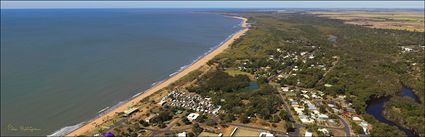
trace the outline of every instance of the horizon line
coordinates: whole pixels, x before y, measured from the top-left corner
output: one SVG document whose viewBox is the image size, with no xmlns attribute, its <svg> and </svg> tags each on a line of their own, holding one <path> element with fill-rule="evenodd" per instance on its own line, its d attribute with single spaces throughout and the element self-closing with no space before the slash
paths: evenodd
<svg viewBox="0 0 425 137">
<path fill-rule="evenodd" d="M 161 9 L 236 9 L 424 9 L 424 1 L 1 1 L 1 9 L 88 9 L 92 8 L 94 9 L 109 8 L 114 9 L 118 8 L 127 9 L 154 9 L 152 8 Z"/>
</svg>

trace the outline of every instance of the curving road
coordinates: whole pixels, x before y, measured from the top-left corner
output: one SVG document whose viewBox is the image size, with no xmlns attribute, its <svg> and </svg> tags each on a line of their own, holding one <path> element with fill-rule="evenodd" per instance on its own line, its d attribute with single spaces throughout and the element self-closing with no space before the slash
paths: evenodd
<svg viewBox="0 0 425 137">
<path fill-rule="evenodd" d="M 283 95 L 280 92 L 278 93 L 280 97 L 284 103 L 284 107 L 287 112 L 288 112 L 290 121 L 295 122 L 295 132 L 291 133 L 290 132 L 290 136 L 300 136 L 299 129 L 303 127 L 304 125 L 295 120 L 295 119 L 290 108 L 285 99 Z M 348 124 L 345 120 L 345 119 L 338 115 L 338 118 L 339 116 L 341 122 L 343 123 L 344 127 L 340 128 L 335 127 L 323 126 L 318 125 L 318 127 L 322 127 L 331 129 L 340 130 L 341 130 L 345 132 L 345 136 L 349 136 L 351 135 L 350 128 Z M 279 91 L 281 90 L 278 87 L 278 86 L 271 84 L 272 85 Z"/>
</svg>

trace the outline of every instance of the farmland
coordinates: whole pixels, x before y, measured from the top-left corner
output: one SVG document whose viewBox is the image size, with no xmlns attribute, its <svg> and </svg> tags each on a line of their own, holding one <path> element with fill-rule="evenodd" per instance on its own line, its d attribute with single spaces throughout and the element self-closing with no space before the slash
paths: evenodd
<svg viewBox="0 0 425 137">
<path fill-rule="evenodd" d="M 319 12 L 312 12 L 312 14 L 318 15 L 322 17 L 327 17 L 333 19 L 343 20 L 345 23 L 364 26 L 372 28 L 392 29 L 401 30 L 424 32 L 424 13 L 417 11 L 410 11 L 412 12 L 406 11 L 395 12 L 393 11 L 389 12 L 385 11 L 374 12 L 358 11 L 345 11 L 341 12 L 341 11 L 336 12 L 332 11 L 323 11 Z"/>
</svg>

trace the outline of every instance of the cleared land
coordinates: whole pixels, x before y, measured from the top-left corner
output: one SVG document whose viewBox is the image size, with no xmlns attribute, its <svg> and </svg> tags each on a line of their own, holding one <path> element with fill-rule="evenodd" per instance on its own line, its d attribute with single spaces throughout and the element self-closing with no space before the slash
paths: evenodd
<svg viewBox="0 0 425 137">
<path fill-rule="evenodd" d="M 323 12 L 312 12 L 312 14 L 318 15 L 322 17 L 327 17 L 332 19 L 336 19 L 343 20 L 345 23 L 350 24 L 365 26 L 371 28 L 393 29 L 402 30 L 424 32 L 424 12 L 418 12 L 414 11 L 410 12 L 405 11 L 401 12 L 376 12 L 354 11 L 340 11 L 336 12 L 332 11 L 325 11 Z"/>
</svg>

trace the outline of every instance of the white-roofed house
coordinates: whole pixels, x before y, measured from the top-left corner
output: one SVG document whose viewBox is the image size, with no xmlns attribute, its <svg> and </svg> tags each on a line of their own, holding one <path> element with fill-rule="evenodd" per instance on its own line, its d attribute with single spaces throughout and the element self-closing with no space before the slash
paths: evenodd
<svg viewBox="0 0 425 137">
<path fill-rule="evenodd" d="M 190 121 L 194 121 L 192 120 L 198 119 L 196 118 L 200 115 L 197 113 L 190 113 L 187 117 L 187 119 Z"/>
<path fill-rule="evenodd" d="M 178 137 L 186 137 L 186 132 L 180 132 L 182 133 L 178 133 L 177 136 Z"/>
<path fill-rule="evenodd" d="M 306 131 L 305 133 L 305 137 L 312 137 L 313 133 L 311 132 Z"/>
</svg>

